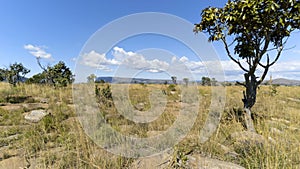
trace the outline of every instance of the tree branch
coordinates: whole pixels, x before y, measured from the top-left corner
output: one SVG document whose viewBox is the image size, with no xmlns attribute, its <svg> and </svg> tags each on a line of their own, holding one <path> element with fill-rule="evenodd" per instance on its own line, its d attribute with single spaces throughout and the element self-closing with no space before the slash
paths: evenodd
<svg viewBox="0 0 300 169">
<path fill-rule="evenodd" d="M 269 67 L 269 55 L 267 55 L 267 66 L 261 66 L 265 69 L 263 73 L 263 74 L 260 79 L 257 83 L 257 85 L 261 84 L 265 78 L 269 69 L 270 65 Z"/>
<path fill-rule="evenodd" d="M 264 46 L 260 53 L 261 53 L 260 57 L 262 57 L 267 51 L 269 45 L 270 39 L 270 35 L 268 35 L 267 31 L 264 39 L 264 42 L 265 40 Z"/>
<path fill-rule="evenodd" d="M 225 39 L 224 38 L 223 36 L 221 39 L 225 47 L 225 49 L 227 53 L 227 54 L 231 60 L 232 60 L 239 65 L 240 68 L 246 72 L 249 72 L 249 70 L 248 70 L 242 66 L 239 60 L 237 60 L 231 56 L 231 54 L 229 50 L 229 48 L 227 44 Z"/>
<path fill-rule="evenodd" d="M 283 49 L 283 46 L 281 46 L 278 51 L 277 55 L 274 61 L 270 64 L 268 64 L 268 67 L 272 66 L 274 64 L 276 64 L 274 63 L 278 61 L 276 60 L 278 60 Z"/>
<path fill-rule="evenodd" d="M 246 87 L 246 84 L 244 83 L 242 83 L 238 81 L 236 81 L 236 84 Z"/>
<path fill-rule="evenodd" d="M 45 71 L 47 71 L 46 68 L 41 65 L 40 61 L 40 57 L 36 57 L 38 65 L 39 65 L 39 67 Z"/>
<path fill-rule="evenodd" d="M 276 63 L 280 56 L 282 51 L 283 51 L 283 44 L 284 44 L 288 41 L 286 41 L 279 47 L 277 55 L 273 62 L 270 63 L 270 58 L 268 54 L 267 55 L 267 63 L 268 64 L 264 65 L 260 63 L 258 63 L 259 65 L 265 69 L 263 74 L 258 82 L 258 84 L 262 83 L 262 82 L 264 79 L 268 71 L 270 66 L 274 65 Z"/>
</svg>

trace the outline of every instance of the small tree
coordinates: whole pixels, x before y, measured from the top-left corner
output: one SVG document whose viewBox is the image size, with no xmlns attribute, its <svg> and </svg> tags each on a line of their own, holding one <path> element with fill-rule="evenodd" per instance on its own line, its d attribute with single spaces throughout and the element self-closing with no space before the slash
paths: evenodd
<svg viewBox="0 0 300 169">
<path fill-rule="evenodd" d="M 45 73 L 40 73 L 33 75 L 33 76 L 28 79 L 27 79 L 26 83 L 31 84 L 33 83 L 38 84 L 46 84 L 46 77 Z"/>
<path fill-rule="evenodd" d="M 262 83 L 269 69 L 279 58 L 281 54 L 289 36 L 295 29 L 299 29 L 300 23 L 300 0 L 229 0 L 223 8 L 219 8 L 211 7 L 207 8 L 202 11 L 202 18 L 200 23 L 195 25 L 195 32 L 202 31 L 209 34 L 209 41 L 220 41 L 223 43 L 228 56 L 233 61 L 245 72 L 244 75 L 245 82 L 240 84 L 245 87 L 243 102 L 244 104 L 246 126 L 248 130 L 255 131 L 251 117 L 251 109 L 256 101 L 256 95 L 258 86 Z M 276 52 L 276 53 L 272 61 L 269 55 L 270 51 Z M 263 70 L 261 74 L 257 71 L 259 67 Z M 237 57 L 232 55 L 232 50 L 234 53 Z M 234 49 L 230 47 L 234 45 Z"/>
<path fill-rule="evenodd" d="M 188 78 L 183 78 L 183 82 L 184 82 L 186 86 L 188 86 L 189 80 Z"/>
<path fill-rule="evenodd" d="M 208 77 L 202 77 L 202 85 L 205 86 L 210 86 L 211 84 L 211 79 Z"/>
<path fill-rule="evenodd" d="M 90 83 L 94 83 L 97 77 L 95 74 L 90 74 L 87 78 L 87 82 Z M 101 80 L 102 80 L 102 79 L 101 78 Z"/>
<path fill-rule="evenodd" d="M 22 77 L 23 79 L 25 75 L 30 72 L 30 70 L 26 68 L 21 64 L 23 63 L 15 63 L 8 66 L 10 67 L 4 70 L 1 70 L 2 73 L 0 74 L 4 74 L 2 76 L 4 75 L 3 79 L 5 78 L 7 82 L 8 82 L 14 86 L 16 86 L 17 82 L 18 82 L 22 81 Z"/>
<path fill-rule="evenodd" d="M 214 78 L 211 79 L 211 84 L 212 86 L 216 86 L 217 84 L 217 80 Z"/>
<path fill-rule="evenodd" d="M 176 76 L 172 76 L 171 78 L 173 82 L 173 84 L 175 84 L 176 86 L 177 82 L 177 77 Z"/>
<path fill-rule="evenodd" d="M 0 68 L 0 81 L 4 81 L 5 79 L 5 70 Z"/>
</svg>

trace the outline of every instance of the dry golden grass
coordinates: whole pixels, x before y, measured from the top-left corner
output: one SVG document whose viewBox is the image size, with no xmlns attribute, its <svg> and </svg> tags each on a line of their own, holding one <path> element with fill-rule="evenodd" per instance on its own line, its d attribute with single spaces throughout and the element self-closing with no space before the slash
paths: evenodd
<svg viewBox="0 0 300 169">
<path fill-rule="evenodd" d="M 17 156 L 23 158 L 26 163 L 39 168 L 129 168 L 135 159 L 126 158 L 109 153 L 95 144 L 91 138 L 86 135 L 76 116 L 72 100 L 72 87 L 56 89 L 50 86 L 30 85 L 21 84 L 14 88 L 5 83 L 0 83 L 0 106 L 17 105 L 23 105 L 27 102 L 37 103 L 41 97 L 49 99 L 47 110 L 52 113 L 38 123 L 29 123 L 24 120 L 24 114 L 28 111 L 25 107 L 14 110 L 6 110 L 0 107 L 0 147 L 5 151 L 0 158 L 0 162 L 10 158 L 12 150 L 18 150 Z M 176 146 L 174 153 L 184 159 L 186 153 L 193 151 L 192 154 L 199 154 L 242 165 L 246 168 L 300 168 L 300 87 L 291 87 L 281 86 L 277 87 L 261 86 L 258 92 L 257 102 L 252 110 L 256 116 L 255 125 L 257 132 L 267 139 L 271 139 L 274 143 L 262 147 L 255 145 L 248 146 L 246 151 L 234 147 L 234 143 L 230 140 L 230 134 L 244 130 L 242 124 L 234 114 L 242 108 L 242 94 L 243 88 L 238 86 L 226 86 L 226 103 L 221 121 L 217 130 L 209 140 L 202 144 L 199 140 L 200 131 L 203 126 L 208 113 L 211 101 L 211 86 L 198 86 L 200 100 L 198 117 L 193 127 L 185 138 Z M 129 98 L 132 105 L 142 104 L 144 112 L 152 108 L 149 95 L 154 90 L 165 90 L 167 103 L 163 113 L 155 120 L 146 124 L 136 124 L 120 115 L 115 107 L 107 101 L 98 105 L 101 112 L 111 126 L 117 131 L 129 136 L 148 137 L 168 129 L 174 122 L 178 116 L 180 107 L 180 91 L 179 87 L 172 95 L 167 85 L 145 85 L 135 84 L 129 86 Z M 12 96 L 13 99 L 27 98 L 23 103 L 7 104 L 7 96 Z M 225 146 L 239 155 L 229 156 L 224 147 Z M 19 135 L 16 139 L 6 140 L 10 136 Z M 99 85 L 101 89 L 106 85 Z M 27 100 L 29 95 L 32 100 Z"/>
</svg>

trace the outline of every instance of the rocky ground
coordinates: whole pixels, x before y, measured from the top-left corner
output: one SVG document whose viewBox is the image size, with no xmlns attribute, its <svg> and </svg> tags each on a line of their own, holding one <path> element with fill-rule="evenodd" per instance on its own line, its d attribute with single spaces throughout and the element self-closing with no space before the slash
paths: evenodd
<svg viewBox="0 0 300 169">
<path fill-rule="evenodd" d="M 289 113 L 285 115 L 276 112 L 265 116 L 258 114 L 259 121 L 256 121 L 257 133 L 248 132 L 244 130 L 239 121 L 232 116 L 232 112 L 237 112 L 239 109 L 231 109 L 226 113 L 226 108 L 217 130 L 211 138 L 205 143 L 199 143 L 199 132 L 194 129 L 186 137 L 182 142 L 171 149 L 155 156 L 132 159 L 121 158 L 117 156 L 107 153 L 104 149 L 97 147 L 90 139 L 86 137 L 82 129 L 74 112 L 74 106 L 71 98 L 63 99 L 59 99 L 48 97 L 28 97 L 20 99 L 11 97 L 11 100 L 6 102 L 2 101 L 0 105 L 0 169 L 41 168 L 74 168 L 74 166 L 81 168 L 110 168 L 133 168 L 137 169 L 152 168 L 230 168 L 256 168 L 262 166 L 269 168 L 267 164 L 263 164 L 266 160 L 275 159 L 270 162 L 269 166 L 300 168 L 299 151 L 300 124 L 297 119 L 299 118 L 299 98 L 294 95 L 290 95 L 286 97 L 275 98 L 278 104 L 258 107 L 255 111 L 260 112 L 273 110 L 280 112 L 288 111 Z M 150 137 L 156 136 L 160 134 L 170 126 L 167 122 L 161 126 L 151 125 L 147 127 L 146 133 L 135 133 L 143 136 Z M 132 134 L 133 130 L 131 123 L 126 123 L 121 119 L 122 122 L 114 121 L 112 123 L 118 122 L 117 129 L 121 132 Z M 173 102 L 167 105 L 167 111 L 177 114 L 174 109 L 181 105 L 181 101 L 177 100 L 179 96 L 174 97 L 175 93 L 170 93 L 170 97 L 175 98 Z M 140 111 L 147 111 L 148 102 L 136 102 L 134 106 L 141 118 L 144 114 Z M 107 113 L 106 116 L 108 120 L 120 119 L 120 115 Z M 182 107 L 192 107 L 187 102 Z M 203 93 L 203 97 L 209 97 L 209 94 Z M 289 104 L 288 108 L 283 107 Z"/>
</svg>

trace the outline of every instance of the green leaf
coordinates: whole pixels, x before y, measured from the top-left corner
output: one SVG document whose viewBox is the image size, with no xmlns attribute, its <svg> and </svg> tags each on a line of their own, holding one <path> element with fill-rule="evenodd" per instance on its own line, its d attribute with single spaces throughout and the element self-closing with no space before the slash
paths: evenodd
<svg viewBox="0 0 300 169">
<path fill-rule="evenodd" d="M 245 20 L 246 19 L 246 15 L 243 15 L 242 20 Z"/>
</svg>

